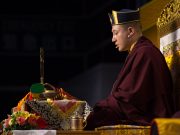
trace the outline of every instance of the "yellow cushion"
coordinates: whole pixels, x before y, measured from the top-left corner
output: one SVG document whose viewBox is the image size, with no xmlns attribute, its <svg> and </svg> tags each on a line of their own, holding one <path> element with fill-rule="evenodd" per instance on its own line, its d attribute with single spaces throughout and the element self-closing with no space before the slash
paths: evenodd
<svg viewBox="0 0 180 135">
<path fill-rule="evenodd" d="M 176 118 L 156 118 L 158 119 L 154 119 L 153 123 L 153 127 L 152 125 L 153 129 L 152 130 L 155 128 L 157 129 L 158 135 L 179 135 L 180 133 L 180 119 Z M 152 131 L 155 132 L 157 131 Z"/>
</svg>

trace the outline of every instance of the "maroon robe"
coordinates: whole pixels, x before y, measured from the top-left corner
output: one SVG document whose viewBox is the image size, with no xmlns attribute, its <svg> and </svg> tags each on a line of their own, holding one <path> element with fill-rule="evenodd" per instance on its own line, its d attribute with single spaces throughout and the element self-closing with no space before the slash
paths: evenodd
<svg viewBox="0 0 180 135">
<path fill-rule="evenodd" d="M 87 125 L 86 129 L 93 129 L 96 127 L 98 127 L 107 125 L 122 124 L 149 125 L 153 118 L 162 117 L 170 117 L 174 114 L 173 91 L 173 85 L 171 75 L 166 63 L 164 57 L 159 50 L 153 45 L 151 41 L 144 37 L 141 37 L 135 45 L 133 49 L 128 56 L 114 84 L 110 95 L 106 99 L 99 102 L 95 105 L 94 110 L 89 116 L 87 120 Z"/>
</svg>

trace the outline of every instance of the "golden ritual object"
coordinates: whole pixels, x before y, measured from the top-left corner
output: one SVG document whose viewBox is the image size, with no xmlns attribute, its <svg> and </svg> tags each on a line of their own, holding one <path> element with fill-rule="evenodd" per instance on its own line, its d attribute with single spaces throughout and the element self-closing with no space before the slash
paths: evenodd
<svg viewBox="0 0 180 135">
<path fill-rule="evenodd" d="M 79 131 L 84 129 L 87 124 L 87 121 L 83 118 L 85 117 L 81 116 L 78 112 L 74 112 L 76 113 L 70 118 L 70 129 L 75 131 L 78 130 L 79 130 Z"/>
<path fill-rule="evenodd" d="M 44 62 L 45 64 L 44 55 L 45 57 L 44 52 L 45 52 L 43 48 L 40 48 L 40 85 L 41 83 L 44 87 L 44 92 L 40 94 L 39 98 L 40 97 L 42 100 L 43 98 L 50 99 L 55 99 L 53 100 L 58 99 L 58 100 L 65 99 L 76 99 L 76 97 L 74 97 L 65 91 L 61 88 L 57 88 L 52 85 L 49 83 L 45 83 L 44 78 Z"/>
<path fill-rule="evenodd" d="M 41 95 L 45 98 L 48 99 L 62 99 L 61 92 L 57 91 L 59 92 L 57 92 L 55 87 L 52 85 L 48 83 L 45 83 L 44 78 L 44 48 L 40 48 L 40 82 L 44 87 L 44 93 L 43 91 Z"/>
</svg>

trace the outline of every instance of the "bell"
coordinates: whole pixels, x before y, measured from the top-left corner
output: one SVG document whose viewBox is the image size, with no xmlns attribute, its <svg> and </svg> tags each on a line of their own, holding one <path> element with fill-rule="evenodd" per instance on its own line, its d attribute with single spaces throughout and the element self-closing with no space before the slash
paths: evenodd
<svg viewBox="0 0 180 135">
<path fill-rule="evenodd" d="M 87 124 L 87 123 L 81 115 L 77 112 L 75 112 L 75 115 L 71 117 L 70 122 L 70 129 L 73 130 L 83 130 Z"/>
</svg>

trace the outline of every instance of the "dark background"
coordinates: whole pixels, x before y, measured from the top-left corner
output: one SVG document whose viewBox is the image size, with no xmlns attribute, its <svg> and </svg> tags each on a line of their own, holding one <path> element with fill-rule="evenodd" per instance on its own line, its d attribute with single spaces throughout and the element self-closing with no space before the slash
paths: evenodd
<svg viewBox="0 0 180 135">
<path fill-rule="evenodd" d="M 18 102 L 29 90 L 31 84 L 39 82 L 40 75 L 39 68 L 39 48 L 42 47 L 45 49 L 45 81 L 59 87 L 63 87 L 64 83 L 73 77 L 87 70 L 100 62 L 109 63 L 118 62 L 122 64 L 128 54 L 125 51 L 120 53 L 116 50 L 111 42 L 111 27 L 108 16 L 107 14 L 113 10 L 119 10 L 123 8 L 127 8 L 136 9 L 150 0 L 73 0 L 67 1 L 69 0 L 40 1 L 36 1 L 5 1 L 0 3 L 0 79 L 0 120 L 4 119 L 9 114 L 12 107 L 16 106 Z"/>
</svg>

